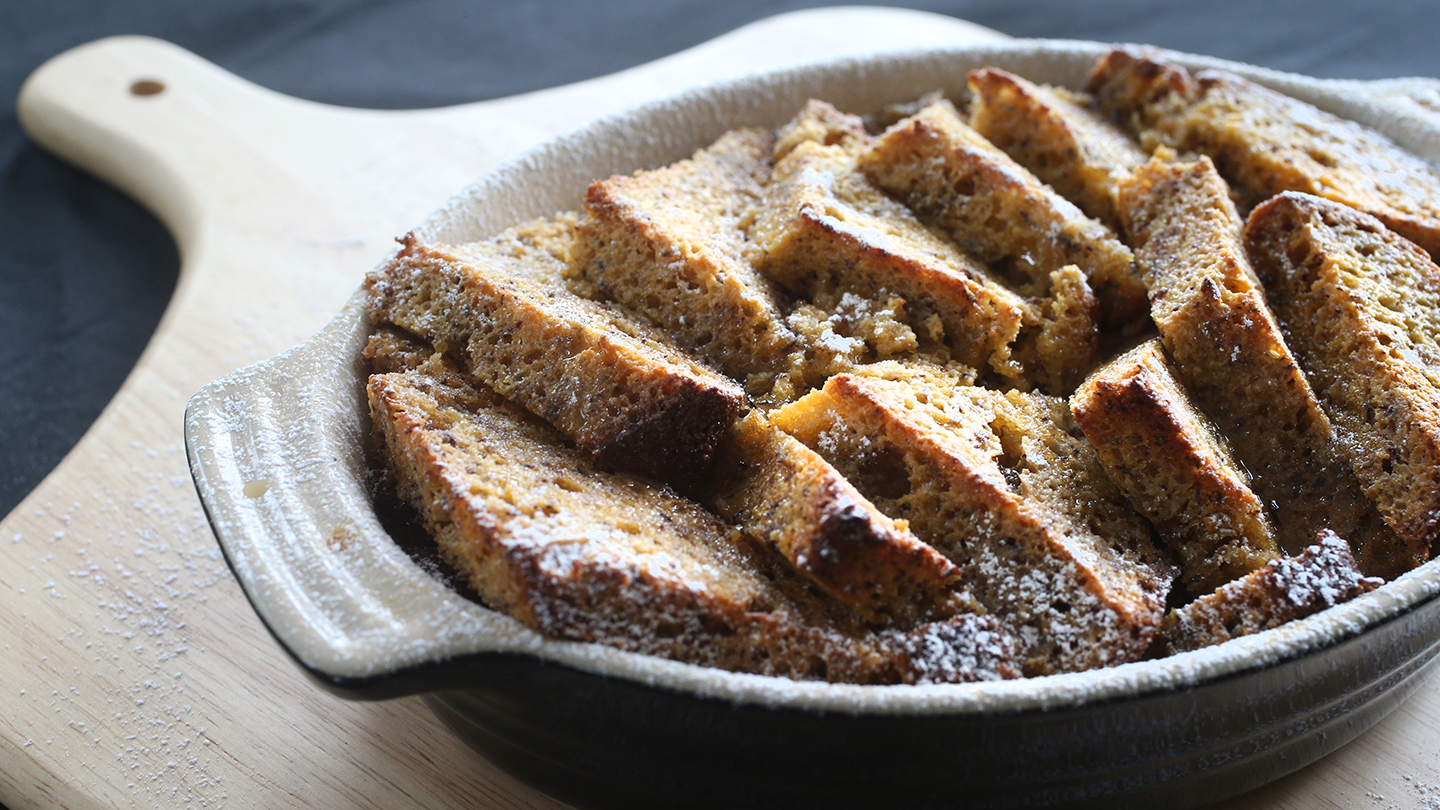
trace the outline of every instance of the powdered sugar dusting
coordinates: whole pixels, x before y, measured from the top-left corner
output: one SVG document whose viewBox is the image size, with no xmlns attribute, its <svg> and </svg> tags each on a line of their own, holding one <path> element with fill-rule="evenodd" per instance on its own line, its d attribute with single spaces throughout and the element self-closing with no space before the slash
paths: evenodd
<svg viewBox="0 0 1440 810">
<path fill-rule="evenodd" d="M 1286 557 L 1272 563 L 1268 576 L 1277 589 L 1283 591 L 1292 604 L 1299 606 L 1331 607 L 1348 598 L 1367 584 L 1366 579 L 1354 565 L 1347 544 L 1332 532 L 1325 532 L 1316 544 L 1305 549 L 1304 558 Z"/>
<path fill-rule="evenodd" d="M 205 612 L 211 590 L 231 579 L 184 472 L 184 453 L 178 443 L 153 444 L 138 440 L 109 450 L 109 460 L 143 479 L 121 495 L 100 484 L 86 491 L 67 492 L 66 501 L 47 501 L 34 509 L 26 531 L 10 538 L 11 553 L 27 556 L 34 579 L 45 579 L 37 590 L 16 584 L 12 604 L 20 613 L 5 654 L 32 655 L 44 650 L 24 671 L 30 680 L 11 684 L 7 724 L 26 737 L 20 744 L 42 748 L 73 774 L 119 771 L 125 775 L 124 792 L 142 806 L 184 802 L 199 807 L 219 807 L 227 794 L 219 774 L 228 769 L 211 743 L 205 687 L 195 690 L 187 673 L 207 653 L 213 630 L 191 625 L 191 615 Z M 29 637 L 57 624 L 67 629 L 41 641 Z M 85 617 L 84 622 L 56 621 L 59 614 Z"/>
</svg>

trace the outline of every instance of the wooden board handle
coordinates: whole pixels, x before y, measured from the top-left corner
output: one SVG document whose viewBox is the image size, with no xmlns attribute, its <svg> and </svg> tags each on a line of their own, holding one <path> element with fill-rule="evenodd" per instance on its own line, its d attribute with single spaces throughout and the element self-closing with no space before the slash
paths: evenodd
<svg viewBox="0 0 1440 810">
<path fill-rule="evenodd" d="M 511 98 L 433 110 L 377 111 L 338 107 L 296 99 L 250 83 L 171 43 L 140 36 L 112 37 L 77 47 L 40 66 L 23 85 L 17 104 L 21 124 L 43 147 L 115 186 L 154 212 L 171 230 L 185 256 L 211 215 L 223 215 L 228 226 L 248 212 L 239 199 L 303 196 L 309 205 L 347 217 L 349 192 L 362 193 L 371 179 L 393 188 L 398 172 L 411 187 L 404 196 L 426 200 L 427 208 L 398 210 L 414 222 L 480 173 L 527 146 L 599 115 L 721 78 L 823 58 L 888 50 L 1004 40 L 1005 36 L 971 23 L 924 12 L 859 7 L 796 12 L 756 23 L 667 58 L 601 78 Z M 338 197 L 316 187 L 344 188 Z M 414 137 L 428 129 L 423 149 Z"/>
<path fill-rule="evenodd" d="M 239 79 L 177 46 L 147 37 L 125 36 L 96 41 L 60 54 L 33 73 L 23 85 L 16 107 L 22 124 L 34 139 L 56 155 L 92 173 L 144 204 L 166 223 L 183 246 L 191 240 L 198 226 L 214 164 L 202 159 L 219 155 L 244 121 L 265 121 L 269 108 L 283 108 L 291 100 Z"/>
</svg>

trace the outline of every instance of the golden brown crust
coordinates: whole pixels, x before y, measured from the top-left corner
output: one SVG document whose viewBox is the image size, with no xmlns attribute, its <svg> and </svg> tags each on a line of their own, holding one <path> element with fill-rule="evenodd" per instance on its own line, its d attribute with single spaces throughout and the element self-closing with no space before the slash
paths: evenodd
<svg viewBox="0 0 1440 810">
<path fill-rule="evenodd" d="M 584 198 L 587 217 L 580 222 L 573 260 L 580 273 L 604 295 L 667 331 L 678 344 L 709 359 L 736 379 L 777 370 L 796 339 L 785 323 L 769 283 L 744 260 L 744 224 L 751 216 L 768 173 L 772 135 L 756 130 L 740 130 L 726 135 L 691 158 L 662 168 L 592 183 Z"/>
<path fill-rule="evenodd" d="M 970 126 L 1093 218 L 1117 232 L 1121 226 L 1115 202 L 1118 181 L 1149 158 L 1129 136 L 1081 102 L 1089 100 L 1033 83 L 998 68 L 986 68 L 969 73 L 969 85 L 973 98 L 970 109 Z"/>
<path fill-rule="evenodd" d="M 860 167 L 881 187 L 900 198 L 925 221 L 942 228 L 965 250 L 985 262 L 1009 264 L 1012 279 L 1027 296 L 1044 296 L 1048 291 L 1050 273 L 1072 263 L 1083 270 L 1100 302 L 1102 318 L 1111 325 L 1127 325 L 1144 316 L 1145 291 L 1133 266 L 1131 251 L 1105 226 L 1087 216 L 970 128 L 948 102 L 939 102 L 889 128 L 860 159 Z"/>
<path fill-rule="evenodd" d="M 913 331 L 925 333 L 924 321 L 937 316 L 943 331 L 943 344 L 952 359 L 978 369 L 989 364 L 1010 374 L 1010 346 L 1028 315 L 1025 301 L 992 280 L 985 268 L 919 222 L 904 206 L 890 199 L 856 170 L 854 157 L 842 147 L 799 142 L 777 166 L 752 231 L 756 267 L 791 293 L 810 295 L 830 288 L 880 302 L 895 294 L 906 301 L 905 313 Z"/>
<path fill-rule="evenodd" d="M 1195 86 L 1190 75 L 1184 68 L 1149 54 L 1116 48 L 1098 61 L 1084 89 L 1095 101 L 1097 110 L 1113 119 L 1123 128 L 1142 139 L 1142 146 L 1151 149 L 1162 144 L 1154 143 L 1154 129 L 1158 121 L 1169 115 L 1173 115 L 1195 94 Z"/>
<path fill-rule="evenodd" d="M 875 620 L 903 625 L 956 612 L 948 586 L 956 571 L 953 565 L 877 509 L 819 455 L 775 427 L 759 412 L 754 411 L 734 427 L 718 454 L 713 473 L 717 488 L 706 498 L 717 513 L 773 547 L 825 591 Z"/>
<path fill-rule="evenodd" d="M 1440 359 L 1440 270 L 1423 250 L 1386 228 L 1379 220 L 1348 207 L 1310 195 L 1290 192 L 1275 197 L 1252 212 L 1244 233 L 1259 272 L 1271 286 L 1271 300 L 1317 393 L 1324 401 L 1355 472 L 1405 549 L 1395 549 L 1396 562 L 1418 565 L 1429 559 L 1440 524 L 1440 375 L 1435 370 Z"/>
<path fill-rule="evenodd" d="M 369 387 L 372 416 L 390 451 L 389 459 L 402 496 L 416 507 L 445 557 L 486 602 L 550 637 L 592 642 L 732 670 L 799 678 L 868 683 L 960 681 L 1011 676 L 1008 638 L 984 617 L 963 616 L 910 629 L 875 632 L 839 604 L 817 594 L 733 530 L 691 502 L 640 479 L 597 470 L 586 455 L 567 445 L 550 427 L 437 360 L 420 371 L 372 376 Z"/>
<path fill-rule="evenodd" d="M 1297 555 L 1276 559 L 1261 568 L 1169 613 L 1156 636 L 1152 657 L 1161 657 L 1213 645 L 1241 636 L 1254 634 L 1315 613 L 1368 592 L 1383 584 L 1383 580 L 1362 576 L 1346 541 L 1326 529 L 1313 543 Z"/>
<path fill-rule="evenodd" d="M 1269 507 L 1281 549 L 1296 554 L 1323 529 L 1329 528 L 1349 538 L 1366 573 L 1390 577 L 1410 567 L 1393 556 L 1397 540 L 1380 518 L 1342 456 L 1332 426 L 1284 338 L 1240 242 L 1239 221 L 1224 184 L 1207 157 L 1192 163 L 1167 164 L 1157 160 L 1139 170 L 1121 189 L 1122 212 L 1152 299 L 1152 317 L 1180 378 L 1202 410 L 1229 440 L 1241 465 L 1252 475 L 1251 487 Z"/>
<path fill-rule="evenodd" d="M 1130 123 L 1146 142 L 1210 156 L 1219 170 L 1237 188 L 1248 207 L 1282 191 L 1293 190 L 1324 197 L 1370 213 L 1435 256 L 1440 253 L 1440 175 L 1426 162 L 1400 148 L 1379 133 L 1233 75 L 1218 71 L 1201 71 L 1192 76 L 1181 67 L 1133 53 L 1117 50 L 1100 63 L 1090 81 L 1090 90 L 1099 98 L 1102 108 Z"/>
<path fill-rule="evenodd" d="M 1114 480 L 1138 511 L 1156 526 L 1167 546 L 1177 552 L 1182 564 L 1181 580 L 1191 595 L 1207 594 L 1227 582 L 1256 570 L 1280 555 L 1264 506 L 1247 484 L 1245 473 L 1235 464 L 1230 449 L 1174 377 L 1158 340 L 1151 340 L 1105 365 L 1087 380 L 1069 401 L 1072 413 Z"/>
<path fill-rule="evenodd" d="M 983 606 L 1020 636 L 1025 672 L 1032 675 L 1086 669 L 1134 660 L 1142 654 L 1162 614 L 1171 572 L 1150 545 L 1147 526 L 1126 505 L 1084 443 L 1067 434 L 1063 404 L 1042 396 L 838 375 L 823 388 L 772 414 L 776 424 L 825 456 L 886 513 L 908 521 L 915 533 L 960 566 L 962 583 Z"/>
<path fill-rule="evenodd" d="M 521 271 L 516 260 L 481 243 L 461 250 L 422 245 L 409 237 L 395 258 L 365 280 L 373 320 L 395 324 L 429 341 L 437 350 L 461 358 L 466 371 L 553 424 L 605 466 L 633 471 L 686 487 L 701 478 L 720 438 L 741 412 L 745 395 L 733 382 L 694 362 L 644 329 L 590 301 L 569 294 L 560 283 L 541 284 L 533 264 Z"/>
</svg>

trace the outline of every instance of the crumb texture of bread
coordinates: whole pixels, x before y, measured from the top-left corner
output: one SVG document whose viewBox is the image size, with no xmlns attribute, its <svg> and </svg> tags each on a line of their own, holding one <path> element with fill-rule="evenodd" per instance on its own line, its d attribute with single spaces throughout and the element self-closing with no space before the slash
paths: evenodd
<svg viewBox="0 0 1440 810">
<path fill-rule="evenodd" d="M 1330 528 L 1350 540 L 1365 571 L 1388 578 L 1409 568 L 1393 559 L 1397 540 L 1386 526 L 1344 459 L 1330 421 L 1288 345 L 1241 244 L 1240 221 L 1224 183 L 1207 157 L 1188 163 L 1150 162 L 1120 186 L 1122 212 L 1150 293 L 1152 316 L 1177 375 L 1202 411 L 1230 442 L 1238 461 L 1251 474 L 1251 487 L 1269 508 L 1281 551 L 1293 554 L 1306 547 L 1322 529 Z"/>
<path fill-rule="evenodd" d="M 952 369 L 973 379 L 976 373 L 973 368 L 948 359 L 940 340 L 942 327 L 933 318 L 917 324 L 910 315 L 906 300 L 896 295 L 883 295 L 870 298 L 831 289 L 819 292 L 807 301 L 797 304 L 787 316 L 787 322 L 797 335 L 803 348 L 792 353 L 786 373 L 768 379 L 752 378 L 750 388 L 760 406 L 773 407 L 789 402 L 838 373 L 858 372 L 872 365 L 896 362 L 932 364 Z M 925 330 L 924 340 L 916 329 Z"/>
<path fill-rule="evenodd" d="M 653 333 L 592 301 L 572 295 L 563 284 L 558 261 L 550 265 L 554 275 L 547 280 L 537 276 L 537 262 L 521 262 L 491 244 L 479 243 L 456 248 L 419 244 L 411 238 L 391 261 L 369 276 L 365 282 L 371 316 L 378 323 L 393 323 L 429 341 L 438 351 L 460 357 L 465 370 L 552 424 L 607 466 L 647 475 L 685 487 L 696 482 L 703 474 L 722 435 L 741 413 L 745 394 L 734 382 L 694 361 Z"/>
<path fill-rule="evenodd" d="M 778 129 L 772 151 L 772 161 L 778 165 L 796 146 L 806 142 L 826 146 L 838 146 L 851 153 L 863 148 L 873 141 L 861 117 L 841 111 L 828 102 L 816 99 L 808 99 L 795 117 Z"/>
<path fill-rule="evenodd" d="M 1382 579 L 1363 576 L 1347 543 L 1332 531 L 1326 530 L 1298 555 L 1283 557 L 1168 614 L 1156 636 L 1153 656 L 1160 657 L 1202 648 L 1242 636 L 1258 633 L 1310 615 L 1373 590 L 1383 584 Z"/>
<path fill-rule="evenodd" d="M 1119 180 L 1150 158 L 1126 132 L 1090 108 L 1089 98 L 1060 89 L 1042 86 L 995 67 L 970 72 L 968 79 L 973 98 L 970 108 L 970 126 L 1064 197 L 1074 202 L 1084 213 L 1118 232 L 1121 227 L 1115 200 Z"/>
<path fill-rule="evenodd" d="M 1023 335 L 1014 352 L 1020 367 L 1027 370 L 1023 378 L 1032 388 L 1060 397 L 1071 393 L 1083 378 L 1100 363 L 1102 354 L 1099 304 L 1084 273 L 1074 265 L 1067 265 L 1051 273 L 1050 295 L 1036 303 L 1036 325 Z"/>
<path fill-rule="evenodd" d="M 876 632 L 837 602 L 815 592 L 741 535 L 694 503 L 642 479 L 601 470 L 549 426 L 441 361 L 414 371 L 373 375 L 368 386 L 372 416 L 386 443 L 400 494 L 414 505 L 445 557 L 486 602 L 550 637 L 591 642 L 731 670 L 799 678 L 864 683 L 921 683 L 1001 678 L 1014 674 L 1008 661 L 1013 643 L 990 619 L 968 615 L 897 631 Z"/>
<path fill-rule="evenodd" d="M 578 212 L 572 211 L 535 219 L 510 228 L 476 245 L 483 245 L 483 250 L 507 256 L 518 261 L 509 266 L 517 275 L 527 275 L 542 283 L 556 283 L 558 274 L 575 292 L 576 277 L 571 268 L 571 253 L 576 241 L 576 229 L 579 218 Z"/>
<path fill-rule="evenodd" d="M 435 353 L 433 347 L 411 334 L 392 325 L 383 324 L 376 327 L 369 337 L 362 356 L 367 362 L 372 373 L 385 373 L 414 370 L 425 364 Z"/>
<path fill-rule="evenodd" d="M 1155 526 L 1168 548 L 1175 550 L 1181 563 L 1181 580 L 1191 597 L 1209 593 L 1227 582 L 1250 573 L 1279 557 L 1278 545 L 1262 502 L 1253 492 L 1226 443 L 1175 378 L 1159 340 L 1150 340 L 1100 368 L 1070 399 L 1072 414 L 1116 483 L 1139 512 Z"/>
<path fill-rule="evenodd" d="M 603 295 L 668 332 L 678 344 L 707 358 L 737 380 L 778 370 L 796 341 L 786 324 L 771 285 L 744 259 L 745 233 L 769 173 L 773 134 L 759 130 L 736 130 L 690 158 L 668 166 L 594 182 L 584 196 L 585 218 L 580 221 L 572 259 L 579 273 Z"/>
<path fill-rule="evenodd" d="M 1048 397 L 951 386 L 921 377 L 903 381 L 838 374 L 821 389 L 771 414 L 776 424 L 825 456 L 885 513 L 908 522 L 913 532 L 960 567 L 961 583 L 986 610 L 1018 635 L 1026 675 L 1082 670 L 1137 659 L 1144 651 L 1162 615 L 1172 573 L 1151 544 L 1146 524 L 1126 505 L 1085 443 L 1066 431 L 1069 416 L 1062 401 Z"/>
<path fill-rule="evenodd" d="M 1430 557 L 1440 522 L 1440 364 L 1440 271 L 1428 254 L 1369 215 L 1319 197 L 1289 191 L 1255 208 L 1245 226 L 1246 241 L 1262 278 L 1270 284 L 1272 305 L 1285 326 L 1308 376 L 1325 405 L 1358 478 L 1404 546 L 1402 557 L 1417 566 Z"/>
<path fill-rule="evenodd" d="M 1134 267 L 1131 252 L 1107 227 L 1091 218 L 969 127 L 950 103 L 942 100 L 891 126 L 860 159 L 860 166 L 876 183 L 915 211 L 923 220 L 940 228 L 967 252 L 994 267 L 1004 267 L 1006 279 L 1025 295 L 1038 298 L 1048 293 L 1050 273 L 1072 263 L 1084 271 L 1101 304 L 1101 317 L 1111 325 L 1131 324 L 1145 314 L 1145 290 Z"/>
<path fill-rule="evenodd" d="M 814 140 L 795 143 L 777 166 L 752 230 L 754 264 L 762 273 L 793 294 L 810 297 L 847 293 L 871 301 L 884 302 L 894 295 L 903 300 L 905 323 L 916 336 L 914 346 L 938 343 L 945 357 L 978 369 L 988 365 L 1013 376 L 1023 372 L 1010 362 L 1010 346 L 1030 314 L 1027 302 L 991 279 L 985 267 L 921 223 L 909 210 L 877 188 L 856 168 L 854 155 L 843 146 L 826 146 Z"/>
<path fill-rule="evenodd" d="M 719 515 L 769 544 L 824 591 L 881 623 L 901 625 L 956 612 L 957 603 L 948 586 L 956 571 L 950 562 L 878 510 L 820 455 L 775 427 L 756 410 L 734 427 L 719 451 L 712 473 L 717 487 L 706 499 Z"/>
<path fill-rule="evenodd" d="M 1223 175 L 1235 186 L 1247 208 L 1283 191 L 1298 191 L 1327 198 L 1371 214 L 1434 255 L 1440 254 L 1440 174 L 1424 160 L 1400 148 L 1382 134 L 1232 74 L 1219 71 L 1200 71 L 1192 76 L 1182 67 L 1120 49 L 1100 61 L 1088 84 L 1104 111 L 1134 126 L 1142 142 L 1210 156 Z"/>
</svg>

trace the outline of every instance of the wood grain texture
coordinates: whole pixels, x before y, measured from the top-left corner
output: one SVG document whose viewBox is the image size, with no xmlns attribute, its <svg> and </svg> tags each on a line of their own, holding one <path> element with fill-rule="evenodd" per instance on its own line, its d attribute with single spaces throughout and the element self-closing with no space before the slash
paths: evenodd
<svg viewBox="0 0 1440 810">
<path fill-rule="evenodd" d="M 226 568 L 191 485 L 181 435 L 183 405 L 200 385 L 244 365 L 266 359 L 307 338 L 335 313 L 391 242 L 476 176 L 526 147 L 605 113 L 720 78 L 795 63 L 904 47 L 974 43 L 1000 35 L 956 20 L 917 12 L 854 8 L 796 13 L 766 20 L 667 59 L 591 81 L 512 98 L 437 110 L 382 112 L 338 108 L 290 99 L 244 82 L 171 45 L 138 37 L 103 40 L 61 55 L 35 73 L 21 95 L 20 114 L 32 137 L 58 155 L 100 176 L 151 208 L 175 235 L 183 257 L 180 283 L 151 343 L 113 402 L 59 468 L 0 525 L 0 619 L 8 629 L 0 662 L 0 801 L 8 807 L 454 807 L 545 808 L 562 806 L 498 771 L 451 736 L 416 698 L 377 703 L 347 703 L 313 686 L 268 635 Z M 1422 785 L 1440 783 L 1440 691 L 1431 683 L 1397 713 L 1332 757 L 1238 802 L 1233 807 L 1352 807 L 1380 794 L 1409 808 Z M 164 85 L 152 96 L 131 93 L 138 80 Z"/>
</svg>

